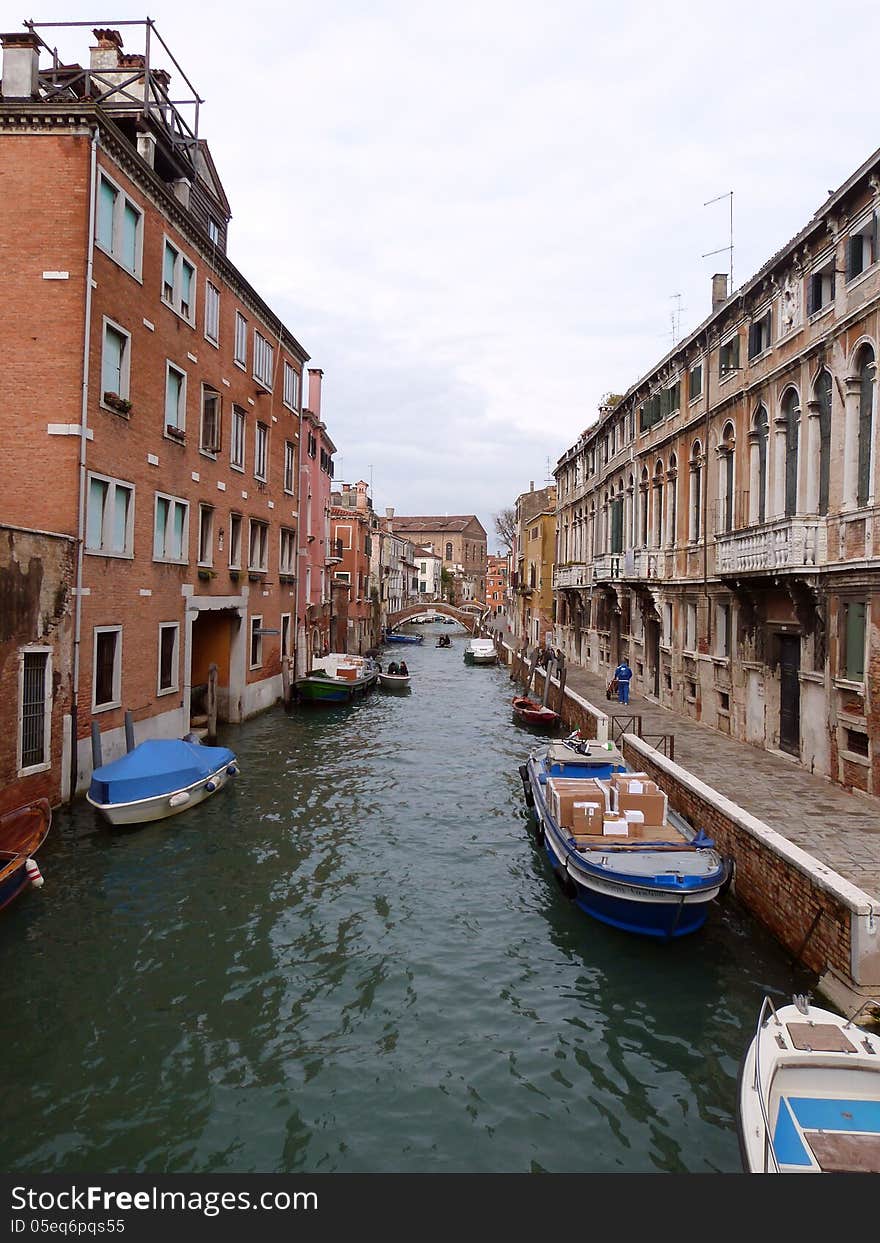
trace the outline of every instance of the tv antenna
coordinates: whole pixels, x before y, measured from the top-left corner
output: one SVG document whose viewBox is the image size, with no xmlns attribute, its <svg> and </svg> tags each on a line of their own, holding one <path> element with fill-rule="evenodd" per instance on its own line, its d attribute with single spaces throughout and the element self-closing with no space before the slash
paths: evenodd
<svg viewBox="0 0 880 1243">
<path fill-rule="evenodd" d="M 670 300 L 675 300 L 678 304 L 670 311 L 671 320 L 672 344 L 674 347 L 681 335 L 681 314 L 683 309 L 681 303 L 682 296 L 679 292 L 670 296 Z"/>
<path fill-rule="evenodd" d="M 733 293 L 733 254 L 734 250 L 733 227 L 733 203 L 734 191 L 731 190 L 704 202 L 704 207 L 729 198 L 729 245 L 703 254 L 704 258 L 727 251 L 729 255 L 729 295 Z"/>
</svg>

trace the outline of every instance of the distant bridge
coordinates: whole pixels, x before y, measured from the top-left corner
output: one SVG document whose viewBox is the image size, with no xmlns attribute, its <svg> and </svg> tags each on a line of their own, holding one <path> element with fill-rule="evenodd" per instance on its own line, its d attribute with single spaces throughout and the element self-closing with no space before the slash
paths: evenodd
<svg viewBox="0 0 880 1243">
<path fill-rule="evenodd" d="M 387 621 L 387 630 L 391 631 L 412 618 L 429 613 L 441 614 L 452 618 L 472 633 L 476 630 L 478 623 L 487 610 L 486 603 L 478 601 L 468 601 L 461 607 L 451 605 L 445 602 L 434 602 L 411 606 L 389 615 Z"/>
</svg>

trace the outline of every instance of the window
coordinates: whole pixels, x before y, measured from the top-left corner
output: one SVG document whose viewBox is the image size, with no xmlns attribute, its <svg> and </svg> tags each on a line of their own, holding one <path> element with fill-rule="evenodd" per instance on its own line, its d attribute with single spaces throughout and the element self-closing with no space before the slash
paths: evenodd
<svg viewBox="0 0 880 1243">
<path fill-rule="evenodd" d="M 784 511 L 786 516 L 792 516 L 797 513 L 798 495 L 799 418 L 800 414 L 798 393 L 793 389 L 788 389 L 783 397 L 782 414 L 785 426 L 785 452 Z"/>
<path fill-rule="evenodd" d="M 672 638 L 672 626 L 673 612 L 671 602 L 666 602 L 663 607 L 663 644 L 670 645 Z"/>
<path fill-rule="evenodd" d="M 766 509 L 768 482 L 768 454 L 769 420 L 766 408 L 762 404 L 756 412 L 753 421 L 753 428 L 750 438 L 753 461 L 754 495 L 750 502 L 750 519 L 752 523 L 764 523 L 766 518 Z"/>
<path fill-rule="evenodd" d="M 309 432 L 307 442 L 307 451 L 310 458 L 315 459 L 317 454 L 317 441 L 315 435 Z"/>
<path fill-rule="evenodd" d="M 254 334 L 254 368 L 253 372 L 254 378 L 265 388 L 271 392 L 274 361 L 274 347 L 255 329 Z"/>
<path fill-rule="evenodd" d="M 445 549 L 445 560 L 452 561 L 453 553 L 453 547 L 451 542 L 447 542 Z"/>
<path fill-rule="evenodd" d="M 739 369 L 739 336 L 734 336 L 720 346 L 719 357 L 719 376 L 724 377 Z"/>
<path fill-rule="evenodd" d="M 872 265 L 877 257 L 877 214 L 872 214 L 859 228 L 850 235 L 847 244 L 847 280 L 851 281 Z"/>
<path fill-rule="evenodd" d="M 93 674 L 93 695 L 92 710 L 96 711 L 121 706 L 121 659 L 122 629 L 118 626 L 111 627 L 96 627 L 94 631 Z"/>
<path fill-rule="evenodd" d="M 849 728 L 845 728 L 844 732 L 845 742 L 845 749 L 851 753 L 858 755 L 865 758 L 869 758 L 870 754 L 869 747 L 869 738 L 867 734 L 861 731 Z"/>
<path fill-rule="evenodd" d="M 188 561 L 188 502 L 165 494 L 157 493 L 154 526 L 154 560 L 184 563 Z"/>
<path fill-rule="evenodd" d="M 691 368 L 688 374 L 688 394 L 689 402 L 700 396 L 702 392 L 702 364 L 698 364 Z"/>
<path fill-rule="evenodd" d="M 729 658 L 731 654 L 731 636 L 730 632 L 731 618 L 730 603 L 724 602 L 717 605 L 716 614 L 716 654 L 722 658 Z"/>
<path fill-rule="evenodd" d="M 210 281 L 206 281 L 205 292 L 205 317 L 204 334 L 207 340 L 215 345 L 219 345 L 219 328 L 220 292 Z"/>
<path fill-rule="evenodd" d="M 689 601 L 686 605 L 686 619 L 685 650 L 693 652 L 696 648 L 697 606 Z"/>
<path fill-rule="evenodd" d="M 231 569 L 239 569 L 241 565 L 242 527 L 242 516 L 237 513 L 230 513 L 229 524 L 229 543 L 228 564 Z"/>
<path fill-rule="evenodd" d="M 240 311 L 236 311 L 235 324 L 234 357 L 235 364 L 243 368 L 247 366 L 247 319 Z"/>
<path fill-rule="evenodd" d="M 51 714 L 51 652 L 47 649 L 26 649 L 20 655 L 19 705 L 19 774 L 48 768 L 50 764 Z"/>
<path fill-rule="evenodd" d="M 735 431 L 732 423 L 727 423 L 723 429 L 722 438 L 717 450 L 719 466 L 719 478 L 718 482 L 719 496 L 718 530 L 722 532 L 731 532 L 734 528 L 734 476 L 735 454 Z"/>
<path fill-rule="evenodd" d="M 702 531 L 702 507 L 703 503 L 702 490 L 702 472 L 703 460 L 700 442 L 694 442 L 690 463 L 691 501 L 689 537 L 691 542 L 695 542 L 700 539 Z"/>
<path fill-rule="evenodd" d="M 99 178 L 96 229 L 96 241 L 98 246 L 121 266 L 139 279 L 141 274 L 143 221 L 143 213 L 103 172 Z"/>
<path fill-rule="evenodd" d="M 750 324 L 748 340 L 748 356 L 750 360 L 762 353 L 769 348 L 771 341 L 771 312 L 769 308 L 761 317 Z"/>
<path fill-rule="evenodd" d="M 169 240 L 165 239 L 163 262 L 162 300 L 190 323 L 194 323 L 195 313 L 195 268 Z"/>
<path fill-rule="evenodd" d="M 209 239 L 214 246 L 218 245 L 220 241 L 220 225 L 213 217 L 209 216 L 207 228 Z"/>
<path fill-rule="evenodd" d="M 165 430 L 166 434 L 175 439 L 183 439 L 185 427 L 186 391 L 186 374 L 170 362 L 166 362 Z"/>
<path fill-rule="evenodd" d="M 266 572 L 267 566 L 268 523 L 251 519 L 249 534 L 249 570 L 257 572 Z"/>
<path fill-rule="evenodd" d="M 286 441 L 285 446 L 283 488 L 286 493 L 292 494 L 294 490 L 295 464 L 295 444 Z"/>
<path fill-rule="evenodd" d="M 299 374 L 289 362 L 285 361 L 283 371 L 283 403 L 291 409 L 298 409 L 299 403 L 299 393 L 300 379 Z"/>
<path fill-rule="evenodd" d="M 262 667 L 262 616 L 256 616 L 251 618 L 250 633 L 250 660 L 249 665 L 251 669 Z"/>
<path fill-rule="evenodd" d="M 202 385 L 202 403 L 200 435 L 200 449 L 204 452 L 213 455 L 220 450 L 221 408 L 220 393 L 206 385 Z"/>
<path fill-rule="evenodd" d="M 841 675 L 852 682 L 863 682 L 865 669 L 866 601 L 850 601 L 843 604 L 842 648 Z"/>
<path fill-rule="evenodd" d="M 230 466 L 243 471 L 245 463 L 245 412 L 239 407 L 233 405 L 231 417 L 230 456 Z"/>
<path fill-rule="evenodd" d="M 262 423 L 257 423 L 255 429 L 255 441 L 254 474 L 258 480 L 263 481 L 267 480 L 267 459 L 268 427 Z"/>
<path fill-rule="evenodd" d="M 101 401 L 120 413 L 127 413 L 127 400 L 129 396 L 130 374 L 130 335 L 123 329 L 105 318 L 104 325 L 102 359 Z"/>
<path fill-rule="evenodd" d="M 211 566 L 213 562 L 213 542 L 214 508 L 208 505 L 200 504 L 199 510 L 198 565 Z"/>
<path fill-rule="evenodd" d="M 291 656 L 291 645 L 290 641 L 291 629 L 291 616 L 289 613 L 281 614 L 281 656 L 286 657 Z"/>
<path fill-rule="evenodd" d="M 873 432 L 874 382 L 875 363 L 873 351 L 870 346 L 865 346 L 860 353 L 858 365 L 859 397 L 857 476 L 857 488 L 856 503 L 858 507 L 867 506 L 871 495 L 871 453 Z"/>
<path fill-rule="evenodd" d="M 132 485 L 110 478 L 89 473 L 88 483 L 86 533 L 85 547 L 87 552 L 109 556 L 133 557 L 133 535 L 134 489 Z"/>
<path fill-rule="evenodd" d="M 295 571 L 295 531 L 282 527 L 280 534 L 280 548 L 279 573 L 292 575 Z"/>
<path fill-rule="evenodd" d="M 179 627 L 178 623 L 160 623 L 159 628 L 158 673 L 157 693 L 161 695 L 178 690 L 178 675 Z"/>
<path fill-rule="evenodd" d="M 816 314 L 831 304 L 835 296 L 835 261 L 833 256 L 824 266 L 818 269 L 807 278 L 807 311 L 808 317 Z"/>
</svg>

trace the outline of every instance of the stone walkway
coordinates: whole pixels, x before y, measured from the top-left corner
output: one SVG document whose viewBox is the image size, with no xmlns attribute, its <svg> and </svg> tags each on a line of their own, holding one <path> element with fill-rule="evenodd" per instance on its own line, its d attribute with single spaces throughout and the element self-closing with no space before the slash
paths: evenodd
<svg viewBox="0 0 880 1243">
<path fill-rule="evenodd" d="M 629 706 L 605 699 L 605 678 L 569 664 L 566 686 L 609 715 L 642 715 L 644 734 L 674 733 L 675 762 L 768 825 L 776 831 L 876 899 L 880 897 L 880 800 L 853 794 L 823 778 L 808 773 L 792 759 L 729 738 L 711 728 L 662 707 L 640 695 L 632 693 Z M 504 638 L 511 645 L 509 631 Z"/>
</svg>

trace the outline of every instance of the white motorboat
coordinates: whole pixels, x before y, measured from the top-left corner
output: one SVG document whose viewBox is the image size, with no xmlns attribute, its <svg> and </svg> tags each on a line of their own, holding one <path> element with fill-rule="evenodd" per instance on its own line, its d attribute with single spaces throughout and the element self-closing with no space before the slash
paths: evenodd
<svg viewBox="0 0 880 1243">
<path fill-rule="evenodd" d="M 379 672 L 379 682 L 382 688 L 386 690 L 397 691 L 408 689 L 410 685 L 411 674 L 407 674 Z"/>
<path fill-rule="evenodd" d="M 874 1002 L 868 1002 L 849 1019 L 812 1005 L 809 998 L 796 996 L 793 1004 L 776 1008 L 769 996 L 763 999 L 756 1034 L 743 1059 L 739 1082 L 738 1125 L 742 1161 L 746 1172 L 771 1173 L 880 1172 L 880 1037 L 854 1024 L 854 1020 Z"/>
<path fill-rule="evenodd" d="M 467 643 L 464 652 L 464 661 L 468 664 L 491 665 L 497 663 L 497 654 L 493 640 L 486 638 L 472 638 Z"/>
</svg>

